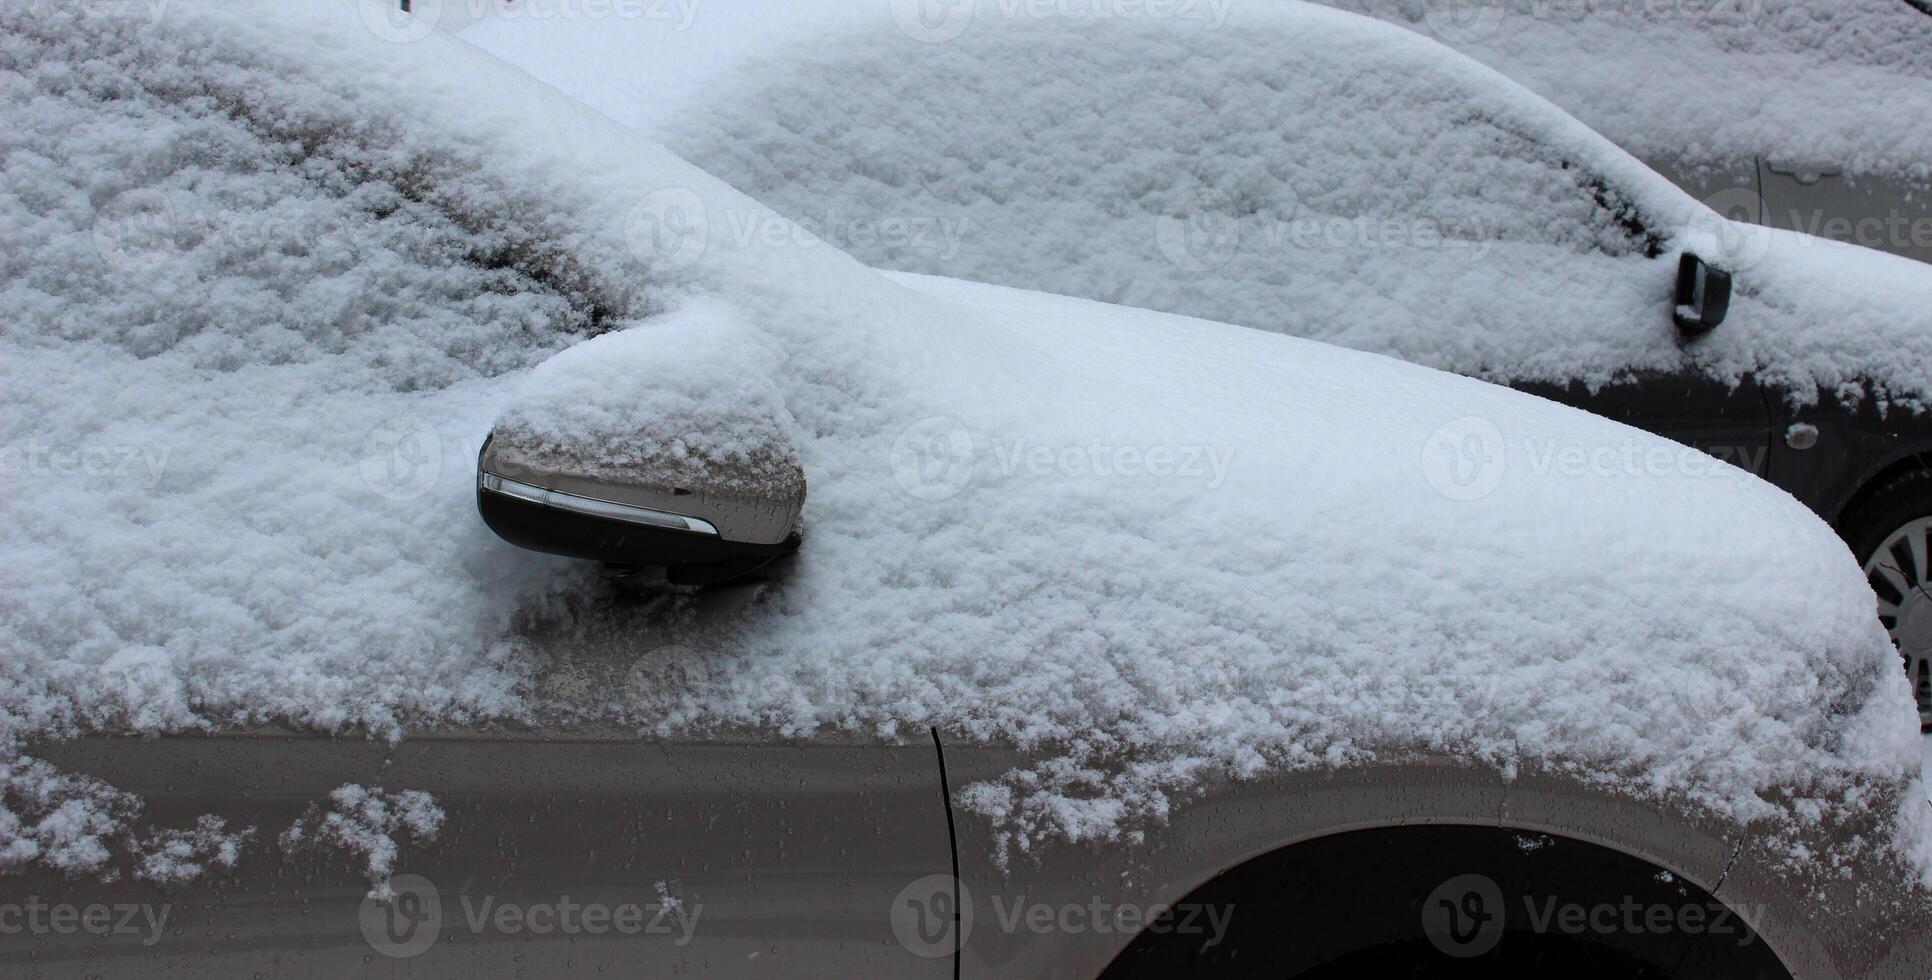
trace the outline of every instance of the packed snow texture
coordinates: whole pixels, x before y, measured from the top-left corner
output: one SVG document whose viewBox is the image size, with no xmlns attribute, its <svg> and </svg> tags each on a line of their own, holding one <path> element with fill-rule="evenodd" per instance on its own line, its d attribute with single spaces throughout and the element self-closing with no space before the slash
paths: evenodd
<svg viewBox="0 0 1932 980">
<path fill-rule="evenodd" d="M 925 730 L 1028 748 L 1033 766 L 964 792 L 1013 841 L 1119 838 L 1215 780 L 1432 753 L 1504 769 L 1547 768 L 1735 818 L 1801 824 L 1863 818 L 1917 775 L 1915 714 L 1857 568 L 1831 531 L 1788 497 L 1668 442 L 1515 393 L 1377 356 L 1212 322 L 942 280 L 879 275 L 654 144 L 445 35 L 392 44 L 345 5 L 172 4 L 159 24 L 132 30 L 97 12 L 7 8 L 0 21 L 10 133 L 4 188 L 4 445 L 166 447 L 167 465 L 153 482 L 58 468 L 10 476 L 0 531 L 0 705 L 24 728 L 117 724 L 152 730 L 280 717 L 307 724 L 397 726 L 541 716 L 540 674 L 568 656 L 636 660 L 638 680 L 575 707 L 668 735 L 747 730 L 800 739 L 828 729 L 899 739 Z M 579 388 L 611 409 L 547 414 L 534 365 L 595 333 L 628 333 L 581 346 L 649 372 L 665 370 L 702 324 L 726 341 L 696 350 L 695 376 L 784 420 L 810 482 L 808 544 L 760 598 L 727 618 L 661 621 L 594 590 L 572 563 L 525 554 L 495 540 L 473 515 L 472 454 L 497 416 L 554 420 L 560 442 L 591 440 L 629 410 L 652 438 L 687 429 L 681 383 Z M 213 198 L 224 212 L 288 208 L 295 231 L 255 246 L 175 238 L 139 276 L 114 273 L 95 231 L 119 195 L 151 187 Z M 1587 222 L 1527 273 L 1586 270 L 1611 283 L 1656 264 L 1624 225 Z M 384 875 L 379 838 L 426 809 L 351 789 L 298 836 L 338 835 Z M 1396 263 L 1381 262 L 1354 318 L 1400 320 Z M 1547 212 L 1470 211 L 1525 231 L 1585 208 L 1554 196 Z M 1579 474 L 1547 462 L 1572 450 L 1643 463 L 1634 470 Z M 1497 88 L 1490 122 L 1552 119 L 1542 104 Z M 1434 314 L 1458 336 L 1489 329 L 1450 296 Z M 338 217 L 358 237 L 338 250 L 314 232 Z M 189 288 L 200 314 L 157 320 Z M 1528 187 L 1575 189 L 1538 169 L 1525 164 Z M 263 292 L 314 288 L 311 302 L 262 301 Z M 396 307 L 363 319 L 366 291 Z"/>
<path fill-rule="evenodd" d="M 431 794 L 417 790 L 387 791 L 380 787 L 345 784 L 332 791 L 326 808 L 316 803 L 278 838 L 281 846 L 287 853 L 343 851 L 359 863 L 372 886 L 370 898 L 386 899 L 392 894 L 390 880 L 403 845 L 433 842 L 446 816 Z"/>
<path fill-rule="evenodd" d="M 1766 159 L 1833 162 L 1851 173 L 1915 176 L 1932 189 L 1932 131 L 1921 123 L 1932 114 L 1932 14 L 1906 0 L 1681 0 L 1321 0 L 1330 5 L 1378 16 L 1436 37 L 1524 82 L 1636 153 L 1713 164 Z"/>
<path fill-rule="evenodd" d="M 452 44 L 418 50 L 429 62 L 411 84 L 385 80 L 400 46 L 336 43 L 304 56 L 271 17 L 206 19 L 216 12 L 179 4 L 158 22 L 28 4 L 0 9 L 0 55 L 8 131 L 0 200 L 0 443 L 7 448 L 6 562 L 0 564 L 0 680 L 7 711 L 34 725 L 123 720 L 139 728 L 193 726 L 199 717 L 284 717 L 325 726 L 393 724 L 398 715 L 514 711 L 527 656 L 505 638 L 509 610 L 540 575 L 495 553 L 466 505 L 473 455 L 497 407 L 497 380 L 649 310 L 643 281 L 614 274 L 624 263 L 561 227 L 553 215 L 582 207 L 567 181 L 521 182 L 521 168 L 557 173 L 570 159 L 489 136 L 484 116 L 459 136 L 418 119 L 436 96 L 464 93 L 465 61 L 486 61 Z"/>
<path fill-rule="evenodd" d="M 687 490 L 736 490 L 786 500 L 802 490 L 792 421 L 774 374 L 783 358 L 773 338 L 743 322 L 727 303 L 705 298 L 655 319 L 649 330 L 624 331 L 592 339 L 555 356 L 532 371 L 494 430 L 500 452 L 513 452 L 521 463 L 588 476 L 621 476 L 648 471 L 661 480 Z"/>
<path fill-rule="evenodd" d="M 1932 131 L 1921 124 L 1932 112 L 1932 17 L 1900 0 L 1324 0 L 1325 5 L 1375 16 L 1456 48 L 1526 84 L 1634 153 L 1697 165 L 1750 164 L 1756 158 L 1835 163 L 1851 174 L 1932 178 Z M 1280 11 L 1308 1 L 1038 4 L 999 0 L 963 0 L 942 5 L 801 0 L 779 6 L 752 0 L 719 0 L 696 9 L 695 16 L 535 17 L 501 4 L 463 28 L 465 35 L 553 82 L 572 77 L 586 87 L 569 89 L 631 125 L 642 125 L 672 104 L 705 97 L 747 63 L 788 43 L 835 48 L 826 37 L 841 27 L 884 25 L 899 36 L 869 41 L 913 53 L 895 42 L 911 38 L 935 47 L 976 42 L 1018 22 L 1058 20 L 1099 30 L 1141 26 L 1181 33 L 1235 33 L 1268 28 Z M 851 88 L 917 97 L 919 92 L 869 77 Z M 1102 87 L 1135 90 L 1148 79 L 1115 76 Z M 972 81 L 997 83 L 999 69 L 990 68 Z M 526 42 L 533 34 L 547 41 L 535 50 Z"/>
<path fill-rule="evenodd" d="M 646 95 L 656 76 L 630 66 L 696 41 L 646 24 L 619 26 L 591 45 L 571 23 L 488 22 L 470 32 L 514 60 L 561 71 L 555 81 L 616 115 L 652 125 L 687 158 L 872 265 L 1030 288 L 1248 325 L 1391 355 L 1488 380 L 1607 381 L 1632 371 L 1701 371 L 1729 383 L 1751 373 L 1803 404 L 1863 384 L 1893 401 L 1920 402 L 1932 388 L 1932 269 L 1717 218 L 1601 138 L 1507 80 L 1418 35 L 1302 5 L 1231 13 L 1227 22 L 980 17 L 945 43 L 923 43 L 886 18 L 833 42 L 755 25 L 730 27 L 776 36 L 672 110 Z M 1723 329 L 1686 346 L 1668 315 L 1678 250 L 1693 242 L 1702 256 L 1738 273 L 1739 293 Z M 563 67 L 561 52 L 587 44 L 592 54 Z"/>
</svg>

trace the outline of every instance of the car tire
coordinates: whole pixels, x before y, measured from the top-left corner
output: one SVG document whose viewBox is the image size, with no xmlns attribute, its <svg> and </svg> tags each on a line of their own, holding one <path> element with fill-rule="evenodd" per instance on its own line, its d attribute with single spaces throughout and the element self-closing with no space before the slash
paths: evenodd
<svg viewBox="0 0 1932 980">
<path fill-rule="evenodd" d="M 1841 534 L 1851 548 L 1879 600 L 1880 618 L 1899 651 L 1903 667 L 1918 707 L 1922 731 L 1932 730 L 1932 471 L 1913 470 L 1891 478 L 1871 493 L 1841 524 Z"/>
</svg>

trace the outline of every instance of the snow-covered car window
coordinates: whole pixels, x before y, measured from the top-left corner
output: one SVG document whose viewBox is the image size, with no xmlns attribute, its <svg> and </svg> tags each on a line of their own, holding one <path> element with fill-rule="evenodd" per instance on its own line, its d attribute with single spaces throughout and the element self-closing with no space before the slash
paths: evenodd
<svg viewBox="0 0 1932 980">
<path fill-rule="evenodd" d="M 870 264 L 1058 292 L 1242 323 L 1406 356 L 1472 372 L 1536 362 L 1535 347 L 1562 360 L 1551 319 L 1582 329 L 1648 321 L 1647 304 L 1663 287 L 1629 265 L 1665 248 L 1668 224 L 1639 203 L 1650 190 L 1602 173 L 1620 153 L 1504 78 L 1403 31 L 1176 30 L 1110 22 L 1100 44 L 1090 22 L 995 20 L 907 56 L 904 38 L 789 52 L 760 60 L 667 125 L 674 147 Z M 1535 316 L 1513 321 L 1524 305 L 1496 302 L 1499 291 L 1529 289 L 1546 295 Z"/>
</svg>

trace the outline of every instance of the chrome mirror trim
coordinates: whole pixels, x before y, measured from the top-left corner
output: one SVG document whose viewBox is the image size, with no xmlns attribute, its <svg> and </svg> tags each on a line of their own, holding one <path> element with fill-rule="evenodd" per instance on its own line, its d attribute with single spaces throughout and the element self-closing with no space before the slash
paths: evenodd
<svg viewBox="0 0 1932 980">
<path fill-rule="evenodd" d="M 702 519 L 638 506 L 597 499 L 548 489 L 505 478 L 479 469 L 478 478 L 479 489 L 568 512 L 644 525 L 692 532 L 716 537 L 720 534 L 714 525 Z"/>
</svg>

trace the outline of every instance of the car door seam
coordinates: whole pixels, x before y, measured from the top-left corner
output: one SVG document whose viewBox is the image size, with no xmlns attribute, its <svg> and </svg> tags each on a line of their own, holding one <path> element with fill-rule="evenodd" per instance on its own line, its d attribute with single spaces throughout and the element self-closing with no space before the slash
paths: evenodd
<svg viewBox="0 0 1932 980">
<path fill-rule="evenodd" d="M 955 947 L 953 958 L 953 980 L 960 980 L 962 966 L 964 937 L 963 933 L 964 915 L 961 903 L 960 867 L 955 822 L 942 740 L 936 726 L 930 728 L 936 754 L 947 828 L 953 895 L 953 932 Z"/>
</svg>

